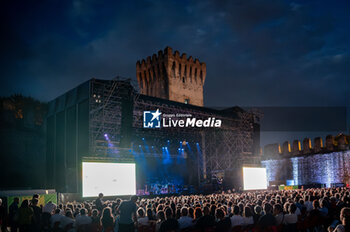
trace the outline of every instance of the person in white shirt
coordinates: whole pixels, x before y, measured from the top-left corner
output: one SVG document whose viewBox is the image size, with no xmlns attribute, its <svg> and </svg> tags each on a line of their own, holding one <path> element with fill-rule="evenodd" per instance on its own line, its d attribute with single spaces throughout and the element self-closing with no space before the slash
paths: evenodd
<svg viewBox="0 0 350 232">
<path fill-rule="evenodd" d="M 146 215 L 145 217 L 145 212 L 143 208 L 139 208 L 137 212 L 138 216 L 138 217 L 137 221 L 139 225 L 141 225 L 145 226 L 149 225 L 149 219 Z"/>
<path fill-rule="evenodd" d="M 75 224 L 78 229 L 79 226 L 86 225 L 87 225 L 92 223 L 92 219 L 88 216 L 86 215 L 87 211 L 85 208 L 83 208 L 80 210 L 80 214 L 76 216 Z"/>
<path fill-rule="evenodd" d="M 288 225 L 289 224 L 296 224 L 298 220 L 298 217 L 295 212 L 296 212 L 296 208 L 297 208 L 295 204 L 290 204 L 289 207 L 289 214 L 284 215 L 284 224 Z"/>
<path fill-rule="evenodd" d="M 188 216 L 188 209 L 185 207 L 184 206 L 181 210 L 181 216 L 178 220 L 179 225 L 180 229 L 183 229 L 188 228 L 193 226 L 193 220 L 192 218 Z"/>
<path fill-rule="evenodd" d="M 62 218 L 65 216 L 61 215 L 60 211 L 61 211 L 60 209 L 56 209 L 54 214 L 51 216 L 50 220 L 51 224 L 51 228 L 54 228 L 55 224 L 58 223 L 60 223 Z M 58 227 L 61 228 L 61 225 L 59 224 Z"/>
<path fill-rule="evenodd" d="M 240 226 L 244 225 L 245 224 L 245 220 L 239 213 L 239 208 L 236 204 L 233 208 L 233 216 L 231 218 L 231 227 Z"/>
</svg>

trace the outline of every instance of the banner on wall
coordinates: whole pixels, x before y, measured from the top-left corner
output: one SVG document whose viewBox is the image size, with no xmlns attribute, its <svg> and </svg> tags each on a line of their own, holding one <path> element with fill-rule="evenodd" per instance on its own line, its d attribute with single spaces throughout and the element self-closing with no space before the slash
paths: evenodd
<svg viewBox="0 0 350 232">
<path fill-rule="evenodd" d="M 49 194 L 39 195 L 39 200 L 38 204 L 39 206 L 41 205 L 43 206 L 50 201 L 53 203 L 57 204 L 57 193 L 52 193 L 54 194 Z M 18 197 L 20 202 L 19 205 L 21 204 L 23 200 L 31 200 L 33 196 L 31 195 L 29 196 L 10 196 L 7 198 L 8 206 L 12 204 L 14 200 L 15 197 Z"/>
<path fill-rule="evenodd" d="M 288 186 L 284 185 L 279 185 L 279 190 L 291 190 L 298 189 L 298 185 L 292 185 Z"/>
</svg>

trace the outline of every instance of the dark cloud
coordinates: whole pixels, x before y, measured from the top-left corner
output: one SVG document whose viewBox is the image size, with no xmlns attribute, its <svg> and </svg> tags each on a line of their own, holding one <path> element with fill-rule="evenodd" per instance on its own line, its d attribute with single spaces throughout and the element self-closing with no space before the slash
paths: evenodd
<svg viewBox="0 0 350 232">
<path fill-rule="evenodd" d="M 98 1 L 94 0 L 54 1 L 12 1 L 6 0 L 0 10 L 1 24 L 1 77 L 3 83 L 0 88 L 1 96 L 21 92 L 45 101 L 50 100 L 92 77 L 103 78 L 112 78 L 118 75 L 135 78 L 135 62 L 152 54 L 168 45 L 181 52 L 185 52 L 207 63 L 207 77 L 205 87 L 205 104 L 209 106 L 251 105 L 266 106 L 309 106 L 348 105 L 350 101 L 348 87 L 350 83 L 349 76 L 350 67 L 349 46 L 349 3 L 345 1 L 289 1 L 279 0 L 265 1 L 261 0 L 181 1 L 148 0 L 144 1 Z"/>
</svg>

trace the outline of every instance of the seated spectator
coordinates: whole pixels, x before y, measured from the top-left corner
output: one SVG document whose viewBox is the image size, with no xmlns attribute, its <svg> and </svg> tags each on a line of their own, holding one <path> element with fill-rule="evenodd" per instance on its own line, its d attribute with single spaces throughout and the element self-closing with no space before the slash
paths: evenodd
<svg viewBox="0 0 350 232">
<path fill-rule="evenodd" d="M 159 210 L 157 214 L 156 230 L 157 232 L 160 231 L 160 227 L 161 225 L 165 220 L 165 214 L 163 210 Z"/>
<path fill-rule="evenodd" d="M 173 218 L 173 212 L 171 208 L 169 206 L 165 211 L 166 220 L 161 223 L 159 232 L 164 232 L 177 231 L 179 228 L 179 224 L 177 220 Z"/>
<path fill-rule="evenodd" d="M 49 202 L 45 204 L 42 210 L 43 213 L 47 213 L 51 215 L 52 214 L 54 213 L 56 208 L 57 208 L 56 204 L 55 204 L 51 201 L 49 201 Z"/>
<path fill-rule="evenodd" d="M 153 212 L 151 208 L 148 208 L 146 212 L 147 218 L 148 216 L 149 221 L 155 221 L 156 219 L 154 216 Z"/>
<path fill-rule="evenodd" d="M 323 217 L 327 217 L 328 215 L 328 208 L 326 206 L 326 201 L 327 200 L 323 199 L 321 200 L 320 201 L 320 206 L 319 211 L 321 212 L 321 216 Z"/>
<path fill-rule="evenodd" d="M 309 212 L 313 209 L 313 204 L 310 200 L 310 196 L 308 195 L 306 195 L 304 199 L 304 204 L 308 213 Z"/>
<path fill-rule="evenodd" d="M 262 209 L 260 205 L 256 205 L 254 208 L 254 213 L 253 217 L 254 221 L 254 224 L 257 224 L 258 222 L 258 221 L 262 215 Z"/>
<path fill-rule="evenodd" d="M 196 207 L 194 211 L 194 218 L 193 223 L 196 224 L 199 219 L 199 217 L 200 219 L 203 215 L 202 211 L 200 207 Z"/>
<path fill-rule="evenodd" d="M 188 228 L 193 226 L 193 221 L 192 223 L 193 219 L 192 218 L 188 216 L 188 209 L 185 207 L 184 206 L 181 210 L 181 216 L 178 220 L 179 224 L 179 228 L 182 229 Z"/>
<path fill-rule="evenodd" d="M 141 225 L 145 226 L 149 225 L 149 219 L 146 215 L 145 217 L 145 212 L 143 208 L 139 208 L 137 212 L 138 216 L 138 217 L 137 221 L 139 225 Z"/>
<path fill-rule="evenodd" d="M 217 220 L 216 227 L 216 232 L 229 232 L 231 229 L 231 221 L 229 217 L 225 217 L 225 212 L 221 208 L 217 208 L 216 211 L 215 215 Z"/>
<path fill-rule="evenodd" d="M 280 204 L 275 204 L 273 208 L 273 213 L 276 219 L 276 225 L 279 226 L 282 224 L 283 224 L 284 220 L 284 215 L 282 207 Z"/>
<path fill-rule="evenodd" d="M 71 228 L 75 226 L 75 220 L 74 220 L 72 211 L 69 209 L 67 210 L 66 211 L 65 216 L 62 217 L 60 223 L 61 227 L 63 230 L 67 230 L 67 228 Z"/>
<path fill-rule="evenodd" d="M 205 206 L 203 209 L 204 215 L 198 219 L 195 226 L 200 229 L 203 230 L 210 228 L 215 226 L 215 217 L 210 214 L 210 212 L 209 207 Z"/>
<path fill-rule="evenodd" d="M 260 218 L 257 225 L 258 225 L 259 228 L 268 228 L 272 226 L 276 226 L 276 220 L 274 216 L 272 214 L 272 208 L 271 204 L 267 203 L 265 203 L 264 206 L 264 215 L 260 217 Z"/>
<path fill-rule="evenodd" d="M 64 216 L 60 213 L 60 209 L 55 209 L 55 211 L 53 215 L 52 215 L 50 219 L 51 227 L 52 228 L 56 227 L 54 226 L 61 228 L 61 227 L 60 223 L 62 219 Z"/>
<path fill-rule="evenodd" d="M 243 211 L 244 225 L 253 225 L 254 223 L 253 214 L 250 207 L 246 206 L 245 206 Z"/>
<path fill-rule="evenodd" d="M 92 219 L 88 216 L 85 214 L 87 214 L 87 210 L 85 208 L 81 208 L 80 210 L 80 214 L 78 215 L 77 215 L 75 223 L 76 227 L 78 228 L 84 225 L 87 225 L 92 223 Z"/>
<path fill-rule="evenodd" d="M 298 220 L 298 216 L 296 214 L 296 212 L 295 214 L 297 208 L 295 204 L 291 204 L 290 203 L 289 208 L 288 214 L 284 215 L 284 224 L 296 224 Z"/>
<path fill-rule="evenodd" d="M 231 227 L 240 226 L 244 225 L 245 224 L 245 220 L 240 214 L 240 208 L 236 205 L 234 206 L 233 207 L 233 216 L 231 218 Z"/>
<path fill-rule="evenodd" d="M 334 232 L 346 232 L 350 231 L 350 208 L 348 207 L 346 207 L 342 209 L 340 213 L 340 219 L 342 224 L 338 225 L 335 229 Z"/>
</svg>

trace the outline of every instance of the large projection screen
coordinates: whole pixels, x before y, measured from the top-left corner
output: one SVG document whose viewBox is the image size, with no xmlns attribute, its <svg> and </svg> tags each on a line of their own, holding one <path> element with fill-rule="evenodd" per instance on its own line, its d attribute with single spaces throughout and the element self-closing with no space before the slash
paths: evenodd
<svg viewBox="0 0 350 232">
<path fill-rule="evenodd" d="M 266 168 L 247 167 L 243 167 L 243 178 L 244 190 L 260 190 L 267 189 L 267 183 Z"/>
<path fill-rule="evenodd" d="M 82 181 L 82 193 L 83 197 L 97 197 L 99 193 L 103 193 L 105 197 L 106 196 L 113 196 L 132 195 L 136 195 L 136 182 L 135 163 L 112 163 L 90 162 L 83 162 L 82 165 L 83 180 Z"/>
</svg>

